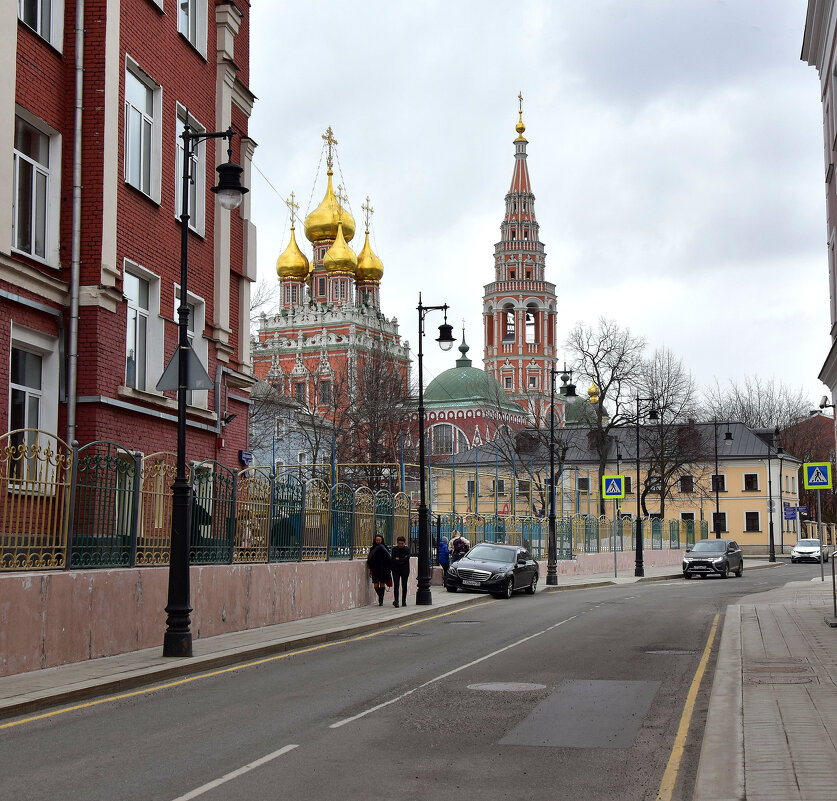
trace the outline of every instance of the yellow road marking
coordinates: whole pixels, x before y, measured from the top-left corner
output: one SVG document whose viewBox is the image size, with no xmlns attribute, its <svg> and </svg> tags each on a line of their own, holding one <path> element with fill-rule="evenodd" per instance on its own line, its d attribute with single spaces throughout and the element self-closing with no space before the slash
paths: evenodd
<svg viewBox="0 0 837 801">
<path fill-rule="evenodd" d="M 720 615 L 716 614 L 713 621 L 709 636 L 697 669 L 690 686 L 673 747 L 656 797 L 657 801 L 671 801 L 679 769 L 698 692 L 707 664 L 716 633 Z"/>
<path fill-rule="evenodd" d="M 288 658 L 292 656 L 310 653 L 337 645 L 356 642 L 455 614 L 461 611 L 485 605 L 487 601 L 462 606 L 449 611 L 360 635 L 285 652 L 275 655 L 254 660 L 176 680 L 86 702 L 28 717 L 0 725 L 0 730 L 13 728 L 24 724 L 65 714 L 70 712 L 93 707 L 116 701 L 152 693 L 201 680 Z"/>
</svg>

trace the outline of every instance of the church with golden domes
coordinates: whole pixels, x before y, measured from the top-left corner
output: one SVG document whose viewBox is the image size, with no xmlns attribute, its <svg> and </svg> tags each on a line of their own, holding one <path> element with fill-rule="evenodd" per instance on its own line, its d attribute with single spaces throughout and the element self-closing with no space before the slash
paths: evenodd
<svg viewBox="0 0 837 801">
<path fill-rule="evenodd" d="M 292 194 L 288 204 L 291 219 L 290 240 L 275 264 L 280 287 L 279 311 L 272 315 L 262 314 L 252 356 L 256 376 L 274 386 L 301 405 L 307 412 L 336 422 L 338 409 L 353 401 L 361 375 L 371 362 L 396 379 L 406 397 L 409 380 L 409 349 L 399 335 L 397 319 L 386 317 L 381 309 L 380 289 L 385 267 L 370 245 L 369 221 L 373 210 L 367 197 L 362 207 L 365 217 L 365 241 L 358 254 L 350 246 L 357 229 L 341 187 L 333 187 L 336 140 L 330 127 L 323 136 L 328 178 L 322 202 L 304 219 L 304 234 L 312 248 L 310 260 L 296 242 L 297 205 Z"/>
</svg>

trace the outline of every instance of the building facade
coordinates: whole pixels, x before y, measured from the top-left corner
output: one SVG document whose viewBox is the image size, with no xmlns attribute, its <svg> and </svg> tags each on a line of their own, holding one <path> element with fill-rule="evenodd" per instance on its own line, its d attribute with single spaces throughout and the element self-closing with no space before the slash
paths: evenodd
<svg viewBox="0 0 837 801">
<path fill-rule="evenodd" d="M 546 402 L 550 394 L 550 381 L 557 364 L 556 331 L 557 316 L 555 286 L 545 279 L 545 249 L 540 239 L 528 169 L 521 97 L 521 108 L 516 129 L 514 168 L 510 188 L 505 197 L 505 214 L 501 227 L 501 240 L 495 244 L 494 261 L 494 281 L 484 286 L 483 311 L 485 349 L 484 358 L 485 370 L 495 378 L 507 393 L 539 420 L 545 416 Z"/>
<path fill-rule="evenodd" d="M 254 144 L 247 135 L 254 97 L 249 88 L 249 1 L 200 0 L 179 4 L 169 0 L 93 0 L 77 6 L 72 0 L 23 0 L 6 6 L 2 53 L 8 67 L 0 96 L 7 155 L 0 185 L 0 205 L 9 223 L 0 227 L 0 429 L 48 431 L 69 443 L 109 439 L 138 452 L 175 450 L 177 394 L 155 388 L 177 346 L 180 296 L 182 139 L 178 137 L 187 124 L 194 131 L 233 131 L 230 159 L 243 167 L 242 183 L 248 187 Z M 252 380 L 249 333 L 250 284 L 255 278 L 255 230 L 250 220 L 249 194 L 238 209 L 226 212 L 210 190 L 216 183 L 216 165 L 228 160 L 226 141 L 206 140 L 195 149 L 189 207 L 189 328 L 192 347 L 212 381 L 212 388 L 189 393 L 187 458 L 238 464 L 238 452 L 246 448 L 248 395 Z"/>
<path fill-rule="evenodd" d="M 824 144 L 823 149 L 826 204 L 826 234 L 828 265 L 829 302 L 832 345 L 818 377 L 830 388 L 831 397 L 826 405 L 833 405 L 837 396 L 837 251 L 837 179 L 835 175 L 835 163 L 837 159 L 837 55 L 834 48 L 837 37 L 837 9 L 833 0 L 808 0 L 801 59 L 817 69 L 820 81 L 820 94 L 822 103 Z M 832 434 L 837 444 L 837 427 Z"/>
</svg>

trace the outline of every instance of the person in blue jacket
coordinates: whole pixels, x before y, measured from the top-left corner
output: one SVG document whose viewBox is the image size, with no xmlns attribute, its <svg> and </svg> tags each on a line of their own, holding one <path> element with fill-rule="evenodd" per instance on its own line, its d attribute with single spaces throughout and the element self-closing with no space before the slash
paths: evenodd
<svg viewBox="0 0 837 801">
<path fill-rule="evenodd" d="M 443 579 L 447 576 L 450 560 L 450 553 L 447 538 L 442 538 L 439 543 L 437 557 L 439 563 L 443 570 Z"/>
</svg>

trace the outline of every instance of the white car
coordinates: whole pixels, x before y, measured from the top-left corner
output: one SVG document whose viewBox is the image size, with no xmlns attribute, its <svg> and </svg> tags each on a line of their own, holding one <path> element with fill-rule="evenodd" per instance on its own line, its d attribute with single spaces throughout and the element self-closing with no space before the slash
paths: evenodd
<svg viewBox="0 0 837 801">
<path fill-rule="evenodd" d="M 800 539 L 791 550 L 791 562 L 795 563 L 808 560 L 809 561 L 820 562 L 821 554 L 821 543 L 819 539 L 809 539 Z M 822 560 L 827 563 L 829 559 L 828 546 L 822 548 Z"/>
</svg>

